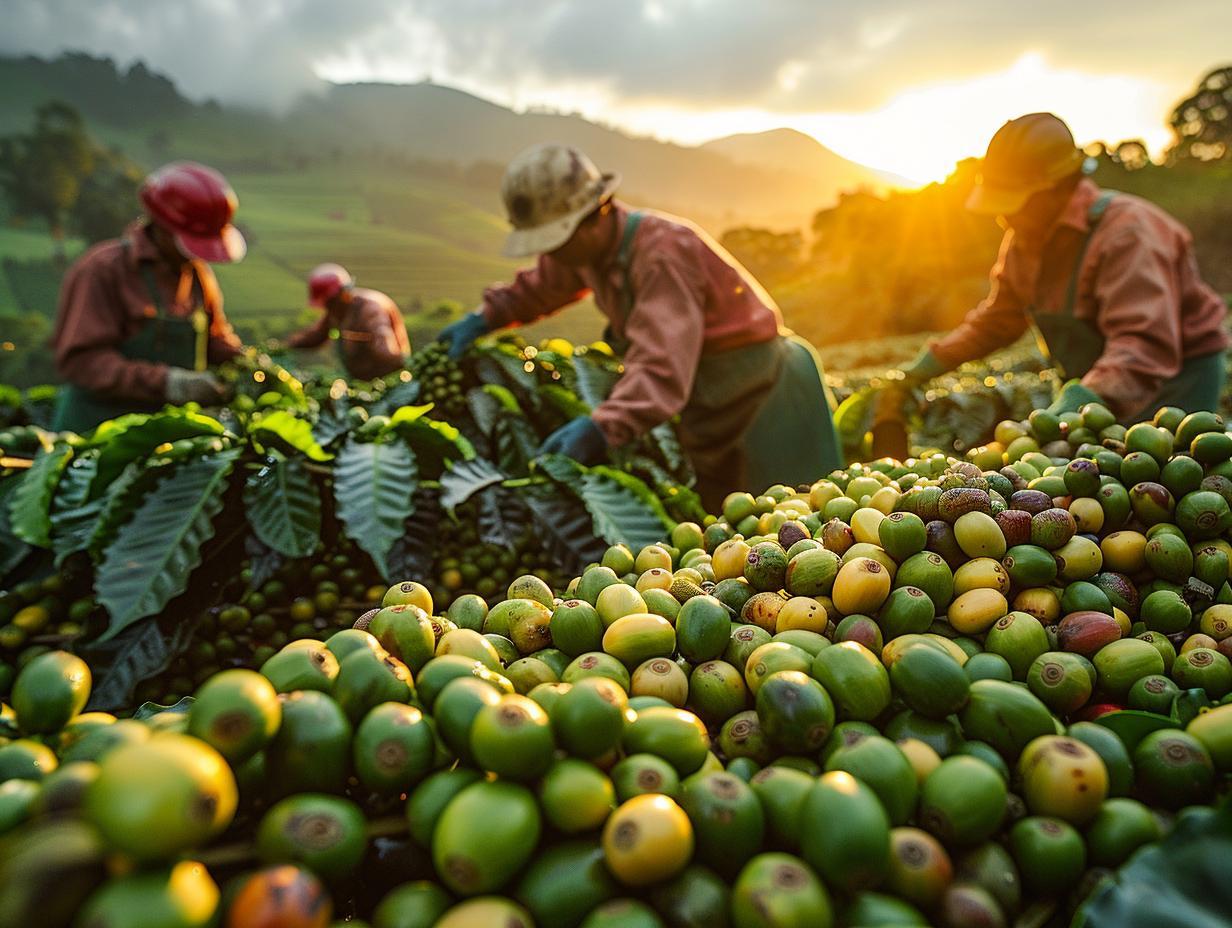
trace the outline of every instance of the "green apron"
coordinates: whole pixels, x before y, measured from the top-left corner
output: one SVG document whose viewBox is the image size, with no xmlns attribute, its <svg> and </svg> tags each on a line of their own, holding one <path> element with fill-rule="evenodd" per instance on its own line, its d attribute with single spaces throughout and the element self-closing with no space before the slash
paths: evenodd
<svg viewBox="0 0 1232 928">
<path fill-rule="evenodd" d="M 697 489 L 708 510 L 718 512 L 726 494 L 735 490 L 761 491 L 773 484 L 806 485 L 843 465 L 840 444 L 831 416 L 833 400 L 823 380 L 822 362 L 810 344 L 795 335 L 785 335 L 764 342 L 701 357 L 691 393 L 680 418 L 680 440 L 698 476 Z M 616 263 L 622 275 L 621 318 L 627 324 L 636 302 L 630 275 L 633 239 L 642 214 L 632 211 L 627 219 Z M 629 342 L 621 338 L 614 346 L 623 353 Z"/>
<path fill-rule="evenodd" d="M 165 310 L 153 271 L 148 262 L 142 262 L 139 266 L 154 312 L 132 336 L 120 343 L 118 350 L 126 359 L 162 363 L 170 366 L 201 371 L 206 368 L 208 318 L 203 308 L 198 304 L 187 318 L 171 316 Z M 96 392 L 72 383 L 66 383 L 58 390 L 53 420 L 53 430 L 86 433 L 102 422 L 127 413 L 156 411 L 164 405 L 164 401 L 150 402 L 112 399 Z M 126 241 L 124 248 L 127 254 L 129 246 Z"/>
<path fill-rule="evenodd" d="M 1062 382 L 1083 377 L 1103 354 L 1106 340 L 1096 325 L 1075 315 L 1081 269 L 1094 234 L 1117 191 L 1106 191 L 1090 206 L 1087 217 L 1089 229 L 1078 252 L 1069 282 L 1062 310 L 1058 313 L 1037 313 L 1033 305 L 1027 307 L 1039 348 L 1049 363 L 1059 371 Z M 1170 405 L 1190 411 L 1218 409 L 1226 375 L 1225 352 L 1218 352 L 1186 360 L 1177 376 L 1163 385 L 1155 398 L 1146 407 L 1123 420 L 1128 424 L 1151 418 L 1160 407 Z"/>
</svg>

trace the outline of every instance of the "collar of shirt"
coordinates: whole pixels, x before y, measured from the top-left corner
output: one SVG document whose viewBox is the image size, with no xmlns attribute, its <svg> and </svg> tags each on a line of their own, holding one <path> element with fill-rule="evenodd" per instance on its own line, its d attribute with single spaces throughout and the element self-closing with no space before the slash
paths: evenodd
<svg viewBox="0 0 1232 928">
<path fill-rule="evenodd" d="M 1064 226 L 1072 228 L 1084 233 L 1089 231 L 1088 213 L 1091 207 L 1101 194 L 1100 188 L 1091 180 L 1085 178 L 1080 180 L 1064 209 L 1058 217 L 1048 237 L 1052 236 L 1059 227 Z"/>
<path fill-rule="evenodd" d="M 140 263 L 152 261 L 156 262 L 161 260 L 161 256 L 148 233 L 149 221 L 142 218 L 131 223 L 126 227 L 123 237 L 128 246 L 126 256 L 129 264 L 135 269 Z"/>
</svg>

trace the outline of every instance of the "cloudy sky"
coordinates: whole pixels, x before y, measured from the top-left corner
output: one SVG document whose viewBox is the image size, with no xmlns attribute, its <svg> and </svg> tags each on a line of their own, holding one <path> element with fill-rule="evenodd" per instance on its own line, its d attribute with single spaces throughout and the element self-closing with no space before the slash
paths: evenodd
<svg viewBox="0 0 1232 928">
<path fill-rule="evenodd" d="M 944 175 L 958 158 L 980 152 L 990 134 L 1008 117 L 1050 108 L 1069 120 L 1080 140 L 1142 137 L 1157 151 L 1167 142 L 1166 113 L 1211 66 L 1232 63 L 1232 2 L 1225 0 L 783 0 L 130 0 L 1 0 L 0 52 L 49 54 L 69 48 L 109 54 L 124 64 L 140 59 L 175 78 L 189 96 L 281 106 L 328 80 L 416 81 L 429 77 L 517 108 L 548 106 L 579 112 L 635 131 L 689 143 L 736 132 L 788 125 L 810 133 L 841 154 L 921 181 Z"/>
</svg>

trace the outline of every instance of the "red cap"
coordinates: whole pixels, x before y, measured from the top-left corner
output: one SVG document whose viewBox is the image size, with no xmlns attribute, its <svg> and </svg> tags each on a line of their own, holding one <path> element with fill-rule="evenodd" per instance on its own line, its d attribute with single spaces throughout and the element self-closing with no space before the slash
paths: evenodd
<svg viewBox="0 0 1232 928">
<path fill-rule="evenodd" d="M 183 161 L 170 163 L 158 169 L 147 177 L 139 192 L 140 199 L 149 216 L 172 233 L 184 254 L 212 263 L 238 262 L 246 254 L 246 244 L 240 232 L 230 223 L 239 201 L 224 177 L 212 168 L 193 162 Z"/>
<path fill-rule="evenodd" d="M 353 278 L 346 269 L 336 263 L 323 263 L 310 272 L 308 279 L 309 305 L 314 307 L 321 308 L 342 291 L 353 285 Z"/>
</svg>

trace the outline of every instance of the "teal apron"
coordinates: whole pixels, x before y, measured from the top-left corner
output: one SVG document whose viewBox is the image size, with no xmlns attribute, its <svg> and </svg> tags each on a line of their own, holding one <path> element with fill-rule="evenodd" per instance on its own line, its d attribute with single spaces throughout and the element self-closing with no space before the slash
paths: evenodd
<svg viewBox="0 0 1232 928">
<path fill-rule="evenodd" d="M 132 336 L 120 343 L 118 350 L 126 359 L 162 363 L 169 366 L 202 371 L 206 366 L 208 319 L 202 306 L 197 305 L 188 317 L 172 317 L 165 310 L 153 271 L 148 262 L 141 262 L 139 268 L 151 300 L 152 313 Z M 86 433 L 102 422 L 127 413 L 156 411 L 164 405 L 164 401 L 150 402 L 113 399 L 75 384 L 66 383 L 58 390 L 53 420 L 53 430 Z M 129 247 L 126 241 L 124 246 L 126 253 Z"/>
<path fill-rule="evenodd" d="M 1037 313 L 1034 306 L 1026 307 L 1041 351 L 1049 362 L 1061 375 L 1061 382 L 1083 377 L 1103 354 L 1106 341 L 1096 325 L 1075 315 L 1081 269 L 1094 234 L 1117 191 L 1106 191 L 1091 205 L 1087 216 L 1089 229 L 1078 252 L 1068 286 L 1064 304 L 1059 313 Z M 1186 360 L 1177 376 L 1164 384 L 1155 398 L 1142 409 L 1124 419 L 1127 425 L 1150 418 L 1162 406 L 1177 406 L 1187 411 L 1218 410 L 1226 374 L 1225 353 L 1221 351 Z"/>
<path fill-rule="evenodd" d="M 701 357 L 691 393 L 680 419 L 679 438 L 698 476 L 697 489 L 708 510 L 718 512 L 726 494 L 737 489 L 758 493 L 773 484 L 807 485 L 842 465 L 840 446 L 830 413 L 834 403 L 824 382 L 820 358 L 807 342 L 791 334 L 764 342 Z M 622 276 L 620 316 L 627 325 L 636 303 L 630 276 L 633 241 L 642 213 L 634 211 L 627 218 L 616 262 Z M 628 339 L 617 339 L 613 346 L 622 353 L 628 348 Z"/>
</svg>

